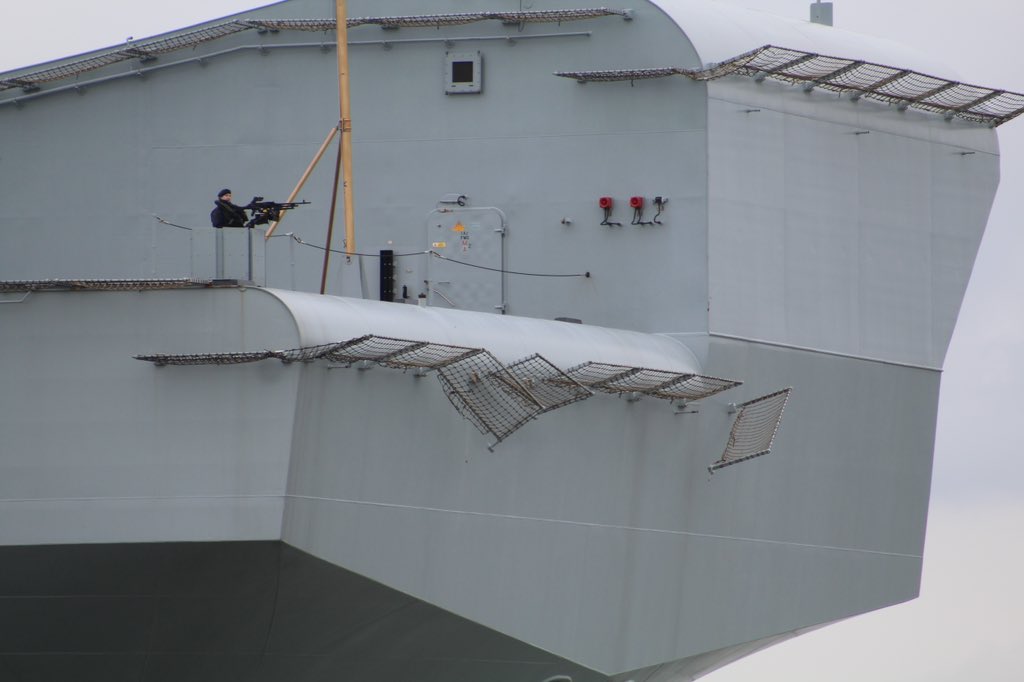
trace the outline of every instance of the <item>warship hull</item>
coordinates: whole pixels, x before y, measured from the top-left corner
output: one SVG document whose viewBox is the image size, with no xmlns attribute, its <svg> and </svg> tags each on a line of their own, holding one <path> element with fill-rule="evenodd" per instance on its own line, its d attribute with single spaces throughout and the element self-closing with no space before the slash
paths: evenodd
<svg viewBox="0 0 1024 682">
<path fill-rule="evenodd" d="M 144 664 L 146 679 L 245 679 L 260 674 L 312 681 L 351 670 L 370 680 L 404 679 L 395 670 L 417 669 L 409 679 L 548 679 L 686 679 L 807 627 L 914 597 L 921 567 L 919 531 L 924 521 L 939 372 L 724 338 L 646 334 L 508 316 L 495 336 L 494 316 L 232 285 L 188 284 L 149 291 L 141 280 L 136 291 L 54 290 L 54 285 L 8 296 L 3 327 L 4 374 L 18 390 L 5 393 L 4 535 L 6 623 L 5 660 L 19 670 L 59 670 L 83 659 L 133 675 Z M 575 356 L 690 372 L 696 362 L 709 377 L 743 367 L 747 383 L 724 392 L 750 396 L 789 379 L 819 400 L 791 399 L 771 454 L 710 474 L 729 437 L 735 402 L 720 396 L 680 405 L 645 394 L 602 393 L 539 415 L 497 444 L 457 410 L 437 373 L 369 362 L 298 358 L 280 350 L 319 349 L 364 336 L 366 326 L 388 335 L 448 343 L 445 332 L 489 347 L 503 365 L 540 350 L 567 367 Z"/>
<path fill-rule="evenodd" d="M 510 9 L 507 2 L 380 0 L 350 3 L 356 225 L 342 248 L 324 223 L 338 180 L 313 162 L 338 133 L 334 18 L 320 0 L 288 0 L 227 19 L 2 75 L 0 82 L 0 367 L 0 677 L 28 680 L 330 680 L 479 682 L 669 682 L 694 679 L 747 654 L 816 627 L 915 598 L 920 582 L 941 368 L 1000 176 L 995 126 L 1018 114 L 1011 93 L 941 79 L 945 66 L 893 44 L 821 26 L 735 11 L 705 0 L 644 0 L 625 10 L 552 0 Z M 285 198 L 301 175 L 300 204 L 279 226 L 208 228 L 215 187 Z"/>
</svg>

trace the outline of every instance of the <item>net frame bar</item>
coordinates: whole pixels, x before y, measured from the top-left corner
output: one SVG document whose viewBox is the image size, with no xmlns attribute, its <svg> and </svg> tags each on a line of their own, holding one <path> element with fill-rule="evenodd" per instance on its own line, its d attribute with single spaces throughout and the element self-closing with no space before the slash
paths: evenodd
<svg viewBox="0 0 1024 682">
<path fill-rule="evenodd" d="M 826 55 L 770 45 L 766 45 L 704 69 L 687 69 L 676 67 L 590 71 L 556 72 L 556 76 L 575 79 L 580 82 L 601 82 L 634 81 L 681 75 L 697 81 L 708 81 L 731 75 L 745 75 L 756 79 L 767 78 L 885 102 L 903 108 L 913 108 L 993 126 L 998 126 L 1024 113 L 1024 94 L 954 81 L 916 71 L 866 61 Z"/>
</svg>

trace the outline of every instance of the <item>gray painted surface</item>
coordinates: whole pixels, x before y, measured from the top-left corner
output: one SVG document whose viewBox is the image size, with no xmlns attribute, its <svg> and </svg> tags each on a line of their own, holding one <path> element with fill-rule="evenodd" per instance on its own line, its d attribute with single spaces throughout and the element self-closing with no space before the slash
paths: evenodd
<svg viewBox="0 0 1024 682">
<path fill-rule="evenodd" d="M 209 296 L 205 291 L 32 293 L 21 302 L 0 306 L 0 343 L 5 350 L 0 368 L 6 388 L 0 394 L 5 476 L 0 477 L 0 534 L 5 544 L 238 539 L 278 539 L 294 411 L 275 407 L 292 404 L 297 377 L 252 366 L 229 367 L 217 377 L 202 378 L 195 372 L 159 373 L 131 356 L 171 346 L 192 350 L 260 348 L 262 343 L 293 348 L 298 335 L 279 302 L 259 291 L 230 290 L 226 296 Z"/>
<path fill-rule="evenodd" d="M 594 272 L 592 279 L 506 278 L 510 313 L 544 317 L 571 316 L 596 324 L 647 330 L 704 328 L 706 248 L 701 224 L 705 221 L 705 86 L 682 79 L 659 80 L 641 91 L 624 84 L 588 88 L 551 75 L 556 70 L 620 67 L 637 59 L 636 45 L 643 42 L 645 62 L 695 64 L 687 43 L 657 9 L 643 4 L 630 23 L 618 17 L 524 27 L 522 35 L 554 34 L 547 38 L 471 42 L 484 52 L 487 86 L 481 95 L 445 96 L 442 75 L 445 42 L 352 45 L 352 68 L 357 244 L 362 253 L 423 251 L 424 219 L 445 194 L 465 194 L 471 206 L 497 206 L 507 214 L 506 268 L 547 273 Z M 206 228 L 216 189 L 230 186 L 242 202 L 257 194 L 283 201 L 338 118 L 335 51 L 320 51 L 320 33 L 286 32 L 262 35 L 239 34 L 188 50 L 181 66 L 89 88 L 0 107 L 0 141 L 9 151 L 0 162 L 0 200 L 11 207 L 0 244 L 0 271 L 5 279 L 89 276 L 178 276 L 191 274 L 189 232 L 156 223 L 153 213 L 181 226 Z M 318 291 L 322 252 L 280 238 L 269 243 L 266 285 Z M 300 196 L 315 202 L 291 213 L 281 227 L 318 246 L 325 243 L 332 165 L 324 160 Z M 629 196 L 671 197 L 663 228 L 629 228 Z M 352 43 L 439 37 L 436 28 L 402 29 L 393 34 L 369 25 L 351 30 Z M 351 16 L 423 13 L 422 2 L 352 2 Z M 332 3 L 293 0 L 258 15 L 321 17 L 333 14 Z M 521 36 L 516 28 L 489 22 L 445 29 L 445 36 Z M 256 42 L 267 45 L 309 43 L 311 47 L 237 52 L 211 58 L 203 67 L 191 59 Z M 598 197 L 615 195 L 622 229 L 602 227 Z M 343 259 L 335 259 L 330 292 L 361 296 L 361 291 L 341 290 Z M 626 275 L 621 268 L 622 253 L 646 253 L 640 267 Z M 638 291 L 667 303 L 659 312 L 632 304 Z M 430 12 L 468 11 L 462 2 L 432 4 Z M 116 74 L 135 67 L 126 63 L 84 77 Z M 76 183 L 63 183 L 55 202 L 53 177 L 76 177 Z M 376 262 L 366 260 L 367 281 L 376 282 Z M 424 255 L 402 260 L 425 267 Z M 572 4 L 546 3 L 544 9 Z"/>
<path fill-rule="evenodd" d="M 4 431 L 14 436 L 7 451 L 4 538 L 8 544 L 85 542 L 277 539 L 476 622 L 608 675 L 729 648 L 913 597 L 918 586 L 938 379 L 934 371 L 713 337 L 705 340 L 703 372 L 743 376 L 745 386 L 699 404 L 697 414 L 678 414 L 664 401 L 599 397 L 544 415 L 489 453 L 486 440 L 452 409 L 436 381 L 395 370 L 330 369 L 325 363 L 283 365 L 278 360 L 239 366 L 158 367 L 131 359 L 136 353 L 228 351 L 292 347 L 331 333 L 333 311 L 354 308 L 345 301 L 256 289 L 224 287 L 141 293 L 36 293 L 3 307 L 5 347 L 24 344 L 4 365 L 5 375 L 32 372 L 21 381 L 37 387 L 20 396 L 4 392 Z M 709 478 L 705 469 L 722 451 L 729 423 L 727 402 L 761 395 L 788 382 L 797 387 L 772 454 Z M 516 319 L 359 301 L 356 306 L 455 317 L 468 337 L 476 318 L 516 323 Z M 99 339 L 81 338 L 69 354 L 66 340 L 105 311 L 113 311 Z M 551 341 L 526 333 L 494 346 L 502 357 Z M 521 319 L 521 330 L 551 326 L 582 336 L 588 327 Z M 52 404 L 53 396 L 84 396 L 88 390 L 91 407 Z M 115 436 L 89 419 L 108 410 Z M 26 343 L 24 329 L 48 329 L 37 343 Z M 46 385 L 32 378 L 54 361 Z M 626 362 L 643 349 L 621 345 Z M 581 343 L 575 352 L 584 358 L 593 344 Z M 662 337 L 649 337 L 661 348 L 675 343 Z M 424 331 L 409 323 L 409 337 Z"/>
<path fill-rule="evenodd" d="M 776 84 L 736 78 L 709 85 L 709 188 L 709 259 L 712 332 L 937 368 L 941 367 L 999 179 L 999 157 L 995 138 L 987 128 L 907 111 L 901 113 L 867 102 L 836 101 L 835 94 L 806 93 Z"/>
<path fill-rule="evenodd" d="M 581 85 L 549 75 L 559 70 L 702 65 L 716 49 L 789 37 L 882 62 L 903 52 L 837 32 L 719 21 L 695 0 L 637 4 L 632 22 L 616 17 L 549 25 L 352 30 L 358 250 L 401 252 L 398 280 L 414 301 L 432 282 L 453 281 L 464 310 L 396 304 L 375 303 L 376 259 L 333 259 L 329 292 L 355 298 L 315 297 L 323 252 L 283 235 L 323 245 L 331 178 L 325 163 L 300 196 L 315 202 L 288 215 L 279 237 L 257 245 L 253 280 L 269 287 L 195 287 L 168 291 L 5 294 L 0 302 L 1 545 L 277 540 L 457 617 L 515 639 L 520 651 L 542 650 L 602 676 L 658 682 L 691 677 L 811 627 L 915 597 L 919 585 L 940 368 L 999 175 L 995 133 L 977 126 L 739 77 L 702 84 L 683 79 Z M 336 119 L 335 56 L 314 33 L 236 34 L 160 60 L 162 70 L 47 96 L 0 93 L 1 278 L 210 276 L 215 238 L 225 239 L 227 277 L 248 266 L 244 233 L 205 227 L 216 188 L 283 200 Z M 272 361 L 224 367 L 158 367 L 131 359 L 135 354 L 257 351 L 344 340 L 367 333 L 488 348 L 504 363 L 541 351 L 563 369 L 588 359 L 737 378 L 745 384 L 679 415 L 664 401 L 598 397 L 540 416 L 495 449 L 450 406 L 437 381 L 379 367 L 368 371 Z M 707 477 L 728 436 L 732 404 L 788 386 L 795 388 L 771 454 Z M 476 261 L 518 271 L 593 275 L 558 279 L 470 272 L 421 253 L 460 222 L 470 230 L 508 228 Z M 443 627 L 436 637 L 459 652 L 415 669 L 419 680 L 524 679 L 514 665 L 483 670 Z M 483 93 L 445 96 L 442 70 L 446 41 L 484 55 Z M 246 675 L 249 658 L 198 659 L 184 646 L 163 660 L 171 677 Z M 413 614 L 410 623 L 367 627 L 404 661 L 433 617 Z M 227 611 L 197 641 L 223 641 L 227 652 L 266 616 Z M 630 226 L 628 198 L 668 196 L 663 226 Z M 262 17 L 329 17 L 334 3 L 294 0 L 253 13 Z M 421 2 L 352 2 L 352 15 L 421 14 Z M 93 639 L 56 631 L 14 647 L 57 649 L 64 635 L 88 650 Z M 296 656 L 274 674 L 314 680 L 323 670 Z M 161 639 L 189 637 L 187 618 L 170 615 Z M 601 196 L 615 197 L 617 227 L 601 226 Z M 126 623 L 150 607 L 128 599 L 117 602 Z M 109 662 L 111 680 L 140 664 L 130 656 Z M 120 63 L 82 78 L 115 76 L 140 66 Z M 430 12 L 468 11 L 463 2 L 437 0 Z M 351 583 L 323 592 L 324 600 L 347 599 Z M 407 674 L 406 664 L 388 664 L 379 679 Z M 464 208 L 438 202 L 452 193 L 468 197 Z M 303 630 L 295 646 L 316 643 L 322 634 Z M 579 318 L 595 327 L 547 321 L 559 316 Z M 59 607 L 90 613 L 84 600 Z M 533 9 L 573 6 L 545 1 Z"/>
<path fill-rule="evenodd" d="M 600 397 L 546 415 L 503 444 L 494 455 L 482 454 L 479 436 L 448 426 L 445 403 L 414 379 L 374 371 L 347 378 L 309 368 L 302 380 L 310 398 L 299 397 L 301 438 L 295 443 L 284 529 L 285 541 L 476 620 L 611 674 L 717 649 L 910 598 L 916 595 L 928 489 L 932 434 L 937 373 L 737 342 L 712 341 L 711 363 L 743 369 L 748 398 L 777 387 L 788 377 L 797 387 L 772 456 L 709 479 L 705 469 L 724 444 L 727 408 L 720 400 L 703 401 L 698 415 L 677 415 L 661 401 L 628 402 Z M 382 405 L 398 407 L 387 419 L 404 427 L 370 434 L 352 430 L 334 418 L 334 405 L 346 405 L 353 424 L 372 424 Z M 903 403 L 926 405 L 911 412 Z M 361 446 L 364 439 L 385 447 Z"/>
</svg>

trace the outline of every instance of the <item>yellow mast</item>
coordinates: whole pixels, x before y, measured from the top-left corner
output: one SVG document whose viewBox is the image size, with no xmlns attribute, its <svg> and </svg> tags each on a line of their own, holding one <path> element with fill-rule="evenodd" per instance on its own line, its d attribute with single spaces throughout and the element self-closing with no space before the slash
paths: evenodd
<svg viewBox="0 0 1024 682">
<path fill-rule="evenodd" d="M 355 253 L 355 232 L 352 178 L 351 112 L 350 108 L 349 65 L 347 43 L 347 13 L 346 0 L 336 0 L 336 24 L 340 115 L 339 124 L 331 130 L 287 201 L 292 201 L 299 192 L 335 135 L 340 132 L 338 161 L 342 171 L 343 195 L 346 229 L 345 252 L 348 259 Z M 337 193 L 338 174 L 336 169 L 334 190 L 328 228 L 321 284 L 321 294 L 325 293 L 326 281 L 333 230 L 335 201 Z M 280 220 L 273 223 L 265 235 L 265 239 L 270 239 Z"/>
<path fill-rule="evenodd" d="M 354 209 L 352 185 L 351 123 L 349 87 L 349 71 L 347 41 L 347 13 L 345 0 L 336 0 L 336 24 L 339 90 L 340 118 L 337 129 L 340 133 L 337 164 L 335 170 L 334 184 L 321 279 L 320 294 L 326 293 L 327 277 L 332 242 L 339 170 L 343 173 L 343 199 L 345 206 L 346 237 L 345 244 L 346 258 L 350 260 L 355 251 L 354 220 Z"/>
<path fill-rule="evenodd" d="M 352 185 L 352 156 L 351 133 L 352 129 L 349 84 L 349 70 L 347 40 L 347 17 L 346 0 L 336 0 L 337 38 L 337 46 L 339 79 L 341 148 L 344 183 L 344 195 L 346 234 L 346 254 L 350 256 L 355 253 L 354 207 Z"/>
</svg>

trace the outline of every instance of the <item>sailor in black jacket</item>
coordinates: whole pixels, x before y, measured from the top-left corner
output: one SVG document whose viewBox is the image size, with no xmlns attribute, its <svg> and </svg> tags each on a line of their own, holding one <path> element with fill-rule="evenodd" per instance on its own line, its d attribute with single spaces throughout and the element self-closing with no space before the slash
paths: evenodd
<svg viewBox="0 0 1024 682">
<path fill-rule="evenodd" d="M 210 215 L 212 226 L 216 228 L 229 227 L 243 227 L 247 219 L 245 208 L 235 205 L 231 202 L 232 194 L 230 189 L 223 189 L 218 193 L 214 208 Z"/>
</svg>

